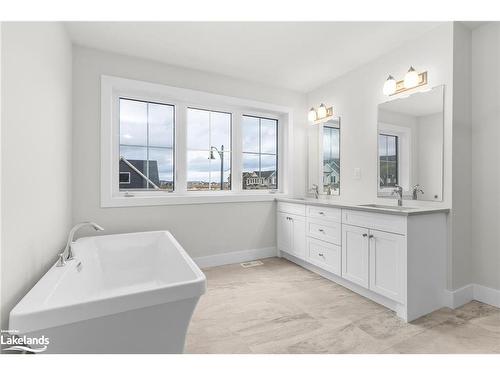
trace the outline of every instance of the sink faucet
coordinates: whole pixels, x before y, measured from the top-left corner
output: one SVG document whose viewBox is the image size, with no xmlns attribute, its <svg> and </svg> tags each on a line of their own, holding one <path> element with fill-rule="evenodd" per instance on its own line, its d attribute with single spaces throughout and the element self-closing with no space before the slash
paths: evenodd
<svg viewBox="0 0 500 375">
<path fill-rule="evenodd" d="M 402 206 L 403 204 L 403 189 L 401 186 L 397 185 L 395 185 L 395 189 L 393 190 L 392 195 L 397 194 L 398 196 L 398 206 Z"/>
<path fill-rule="evenodd" d="M 419 184 L 416 184 L 413 188 L 412 198 L 413 200 L 417 200 L 418 198 L 418 193 L 424 194 L 424 191 L 421 189 Z"/>
<path fill-rule="evenodd" d="M 67 261 L 74 259 L 72 249 L 72 245 L 74 242 L 74 236 L 78 230 L 86 226 L 91 226 L 97 231 L 103 231 L 104 229 L 96 223 L 92 222 L 83 222 L 77 224 L 70 230 L 65 248 L 60 254 L 58 254 L 59 258 L 57 266 L 60 267 L 65 265 Z"/>
<path fill-rule="evenodd" d="M 318 199 L 319 197 L 319 188 L 317 184 L 313 184 L 311 189 L 308 191 L 312 191 L 314 193 L 315 199 Z"/>
</svg>

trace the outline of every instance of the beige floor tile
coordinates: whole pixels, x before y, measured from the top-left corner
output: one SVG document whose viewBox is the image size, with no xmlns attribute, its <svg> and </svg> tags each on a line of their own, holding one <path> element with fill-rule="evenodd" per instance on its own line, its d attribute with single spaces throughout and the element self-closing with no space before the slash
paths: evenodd
<svg viewBox="0 0 500 375">
<path fill-rule="evenodd" d="M 393 346 L 385 352 L 390 353 L 400 353 L 411 354 L 415 353 L 426 354 L 446 354 L 450 353 L 461 354 L 461 353 L 478 354 L 500 353 L 500 334 L 492 332 L 464 321 L 458 321 L 454 320 L 445 322 L 427 330 L 411 338 Z"/>
<path fill-rule="evenodd" d="M 500 309 L 477 302 L 471 302 L 456 310 L 443 308 L 407 324 L 400 320 L 392 311 L 284 259 L 276 258 L 262 259 L 264 265 L 245 269 L 238 264 L 204 269 L 208 283 L 207 293 L 202 297 L 195 311 L 186 339 L 186 353 L 368 353 L 500 353 Z"/>
</svg>

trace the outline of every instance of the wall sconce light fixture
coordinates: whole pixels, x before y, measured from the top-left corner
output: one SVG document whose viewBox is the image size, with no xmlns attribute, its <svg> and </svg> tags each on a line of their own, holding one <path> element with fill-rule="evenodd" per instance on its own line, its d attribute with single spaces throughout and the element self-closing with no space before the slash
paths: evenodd
<svg viewBox="0 0 500 375">
<path fill-rule="evenodd" d="M 315 123 L 319 123 L 323 122 L 331 117 L 333 117 L 333 107 L 326 107 L 325 104 L 321 103 L 317 110 L 313 107 L 309 110 L 308 115 L 308 120 L 311 122 Z"/>
<path fill-rule="evenodd" d="M 388 96 L 396 95 L 400 93 L 417 87 L 422 86 L 427 84 L 427 70 L 419 74 L 411 65 L 403 80 L 396 81 L 392 75 L 389 75 L 383 86 L 383 93 Z"/>
</svg>

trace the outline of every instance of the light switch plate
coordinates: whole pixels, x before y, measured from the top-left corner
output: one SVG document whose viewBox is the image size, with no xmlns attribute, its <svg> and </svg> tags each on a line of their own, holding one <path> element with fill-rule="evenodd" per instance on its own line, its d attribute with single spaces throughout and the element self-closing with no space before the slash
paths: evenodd
<svg viewBox="0 0 500 375">
<path fill-rule="evenodd" d="M 361 179 L 361 169 L 359 168 L 354 168 L 354 179 L 358 179 L 357 180 Z"/>
</svg>

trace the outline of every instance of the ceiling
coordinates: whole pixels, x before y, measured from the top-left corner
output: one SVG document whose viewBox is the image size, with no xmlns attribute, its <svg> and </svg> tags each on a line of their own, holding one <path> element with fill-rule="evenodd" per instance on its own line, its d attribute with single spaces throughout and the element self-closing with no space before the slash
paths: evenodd
<svg viewBox="0 0 500 375">
<path fill-rule="evenodd" d="M 413 40 L 441 23 L 435 22 L 67 22 L 66 26 L 72 40 L 76 44 L 157 61 L 169 64 L 223 75 L 258 83 L 305 93 L 388 52 L 409 40 Z"/>
</svg>

